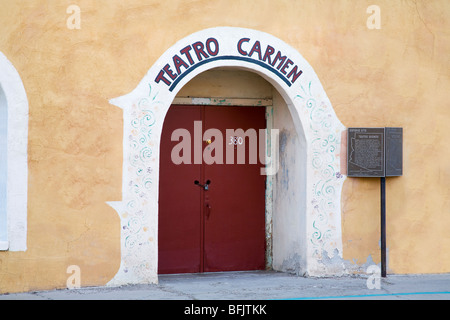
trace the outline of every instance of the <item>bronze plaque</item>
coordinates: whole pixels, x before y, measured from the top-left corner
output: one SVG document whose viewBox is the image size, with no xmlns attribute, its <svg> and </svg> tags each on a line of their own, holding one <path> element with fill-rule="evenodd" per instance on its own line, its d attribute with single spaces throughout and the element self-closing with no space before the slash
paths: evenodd
<svg viewBox="0 0 450 320">
<path fill-rule="evenodd" d="M 385 127 L 385 149 L 386 153 L 385 155 L 386 159 L 385 166 L 386 174 L 385 172 L 386 177 L 393 176 L 402 176 L 403 172 L 402 168 L 403 152 L 403 129 L 399 127 Z"/>
<path fill-rule="evenodd" d="M 385 177 L 385 128 L 348 128 L 347 145 L 347 175 L 350 177 Z"/>
</svg>

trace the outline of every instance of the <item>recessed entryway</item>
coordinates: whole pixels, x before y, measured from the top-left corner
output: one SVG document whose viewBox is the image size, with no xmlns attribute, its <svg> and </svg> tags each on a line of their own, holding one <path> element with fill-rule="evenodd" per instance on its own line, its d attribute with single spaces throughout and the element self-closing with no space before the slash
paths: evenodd
<svg viewBox="0 0 450 320">
<path fill-rule="evenodd" d="M 273 87 L 273 128 L 279 129 L 279 161 L 280 167 L 277 175 L 272 180 L 273 185 L 272 258 L 271 264 L 274 270 L 313 275 L 341 274 L 343 266 L 339 259 L 342 255 L 341 218 L 341 192 L 344 179 L 340 171 L 340 146 L 341 133 L 345 128 L 336 116 L 332 106 L 315 72 L 297 50 L 274 36 L 257 30 L 229 27 L 219 27 L 199 31 L 180 40 L 170 48 L 157 60 L 133 92 L 112 100 L 112 104 L 119 106 L 124 110 L 124 156 L 121 201 L 108 202 L 117 212 L 121 221 L 121 265 L 116 275 L 108 284 L 113 285 L 148 282 L 158 282 L 159 229 L 159 181 L 165 177 L 160 174 L 161 135 L 165 118 L 174 100 L 189 82 L 207 71 L 219 68 L 250 72 L 259 76 Z M 196 47 L 199 54 L 192 62 L 188 58 Z M 215 97 L 211 93 L 197 97 Z M 202 45 L 210 50 L 200 52 Z M 180 57 L 186 58 L 189 62 L 180 61 Z M 136 228 L 128 227 L 133 223 L 137 223 Z M 234 94 L 221 97 L 235 98 Z M 145 139 L 140 139 L 141 134 L 145 134 Z M 200 179 L 199 184 L 206 183 Z"/>
<path fill-rule="evenodd" d="M 265 107 L 235 106 L 172 105 L 166 116 L 161 139 L 160 166 L 158 243 L 159 257 L 158 273 L 182 273 L 250 270 L 261 270 L 265 268 L 265 202 L 266 176 L 261 174 L 261 160 L 265 161 L 265 134 L 266 124 Z"/>
</svg>

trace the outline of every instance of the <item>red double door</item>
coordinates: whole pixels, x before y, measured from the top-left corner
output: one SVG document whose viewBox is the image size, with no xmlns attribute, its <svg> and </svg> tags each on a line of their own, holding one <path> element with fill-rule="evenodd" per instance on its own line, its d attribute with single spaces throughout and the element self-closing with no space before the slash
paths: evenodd
<svg viewBox="0 0 450 320">
<path fill-rule="evenodd" d="M 164 123 L 161 140 L 159 198 L 158 248 L 159 252 L 158 265 L 159 273 L 190 273 L 265 269 L 265 176 L 261 174 L 261 164 L 259 153 L 264 154 L 265 139 L 260 143 L 259 129 L 265 129 L 265 108 L 258 107 L 187 106 L 173 105 L 169 110 Z M 245 133 L 249 129 L 254 129 L 257 134 L 257 162 L 250 164 L 252 152 L 254 162 L 255 142 L 236 131 L 234 135 L 227 136 L 227 129 L 242 129 Z M 238 164 L 238 148 L 245 148 L 245 162 Z M 223 145 L 223 164 L 218 163 L 220 158 L 219 145 Z M 209 141 L 202 136 L 206 133 L 215 133 Z M 206 160 L 205 154 L 212 155 L 216 162 Z M 230 161 L 230 152 L 234 151 L 234 161 Z M 221 132 L 222 144 L 218 138 L 217 132 Z M 186 164 L 188 157 L 190 152 L 190 163 Z M 181 157 L 185 162 L 178 164 Z"/>
</svg>

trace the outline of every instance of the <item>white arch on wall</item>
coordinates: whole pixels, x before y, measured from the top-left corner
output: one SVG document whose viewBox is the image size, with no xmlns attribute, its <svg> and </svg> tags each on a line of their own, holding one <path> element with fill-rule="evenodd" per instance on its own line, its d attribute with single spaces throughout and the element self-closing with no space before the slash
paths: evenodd
<svg viewBox="0 0 450 320">
<path fill-rule="evenodd" d="M 306 229 L 302 243 L 307 247 L 301 252 L 304 257 L 304 273 L 310 275 L 325 275 L 343 273 L 343 268 L 336 256 L 342 258 L 342 249 L 340 199 L 344 177 L 340 172 L 340 134 L 345 128 L 339 120 L 314 70 L 296 50 L 272 35 L 255 30 L 231 27 L 219 27 L 199 31 L 180 40 L 163 54 L 131 93 L 111 100 L 110 103 L 123 109 L 124 123 L 122 201 L 107 202 L 117 211 L 121 220 L 121 264 L 117 274 L 108 284 L 119 285 L 130 283 L 157 283 L 158 235 L 158 192 L 159 170 L 159 147 L 161 132 L 165 116 L 178 91 L 195 76 L 210 69 L 220 67 L 240 68 L 257 73 L 271 83 L 283 97 L 289 109 L 298 134 L 306 139 L 306 194 L 302 197 L 306 203 L 304 217 Z M 278 66 L 280 60 L 272 64 L 278 51 L 287 58 Z M 272 62 L 264 58 L 269 46 L 273 49 Z M 199 51 L 198 57 L 193 47 L 200 48 L 203 43 L 204 55 Z M 291 256 L 297 255 L 296 248 L 292 248 Z M 294 66 L 298 76 L 294 81 Z"/>
<path fill-rule="evenodd" d="M 19 251 L 26 251 L 27 247 L 27 199 L 28 177 L 27 151 L 28 141 L 28 101 L 22 81 L 17 71 L 4 54 L 0 52 L 0 86 L 4 95 L 3 101 L 6 102 L 7 112 L 7 187 L 7 193 L 6 197 L 7 205 L 6 209 L 7 217 L 7 240 L 0 244 L 0 250 Z"/>
</svg>

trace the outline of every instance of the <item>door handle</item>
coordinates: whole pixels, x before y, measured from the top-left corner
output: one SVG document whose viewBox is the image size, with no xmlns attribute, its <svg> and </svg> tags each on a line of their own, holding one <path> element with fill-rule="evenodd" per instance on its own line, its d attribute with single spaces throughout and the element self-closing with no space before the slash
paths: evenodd
<svg viewBox="0 0 450 320">
<path fill-rule="evenodd" d="M 196 180 L 195 179 L 194 184 L 199 186 L 203 188 L 206 192 L 209 188 L 209 184 L 212 182 L 209 180 L 207 180 L 205 184 L 205 185 L 200 184 L 198 180 Z"/>
</svg>

